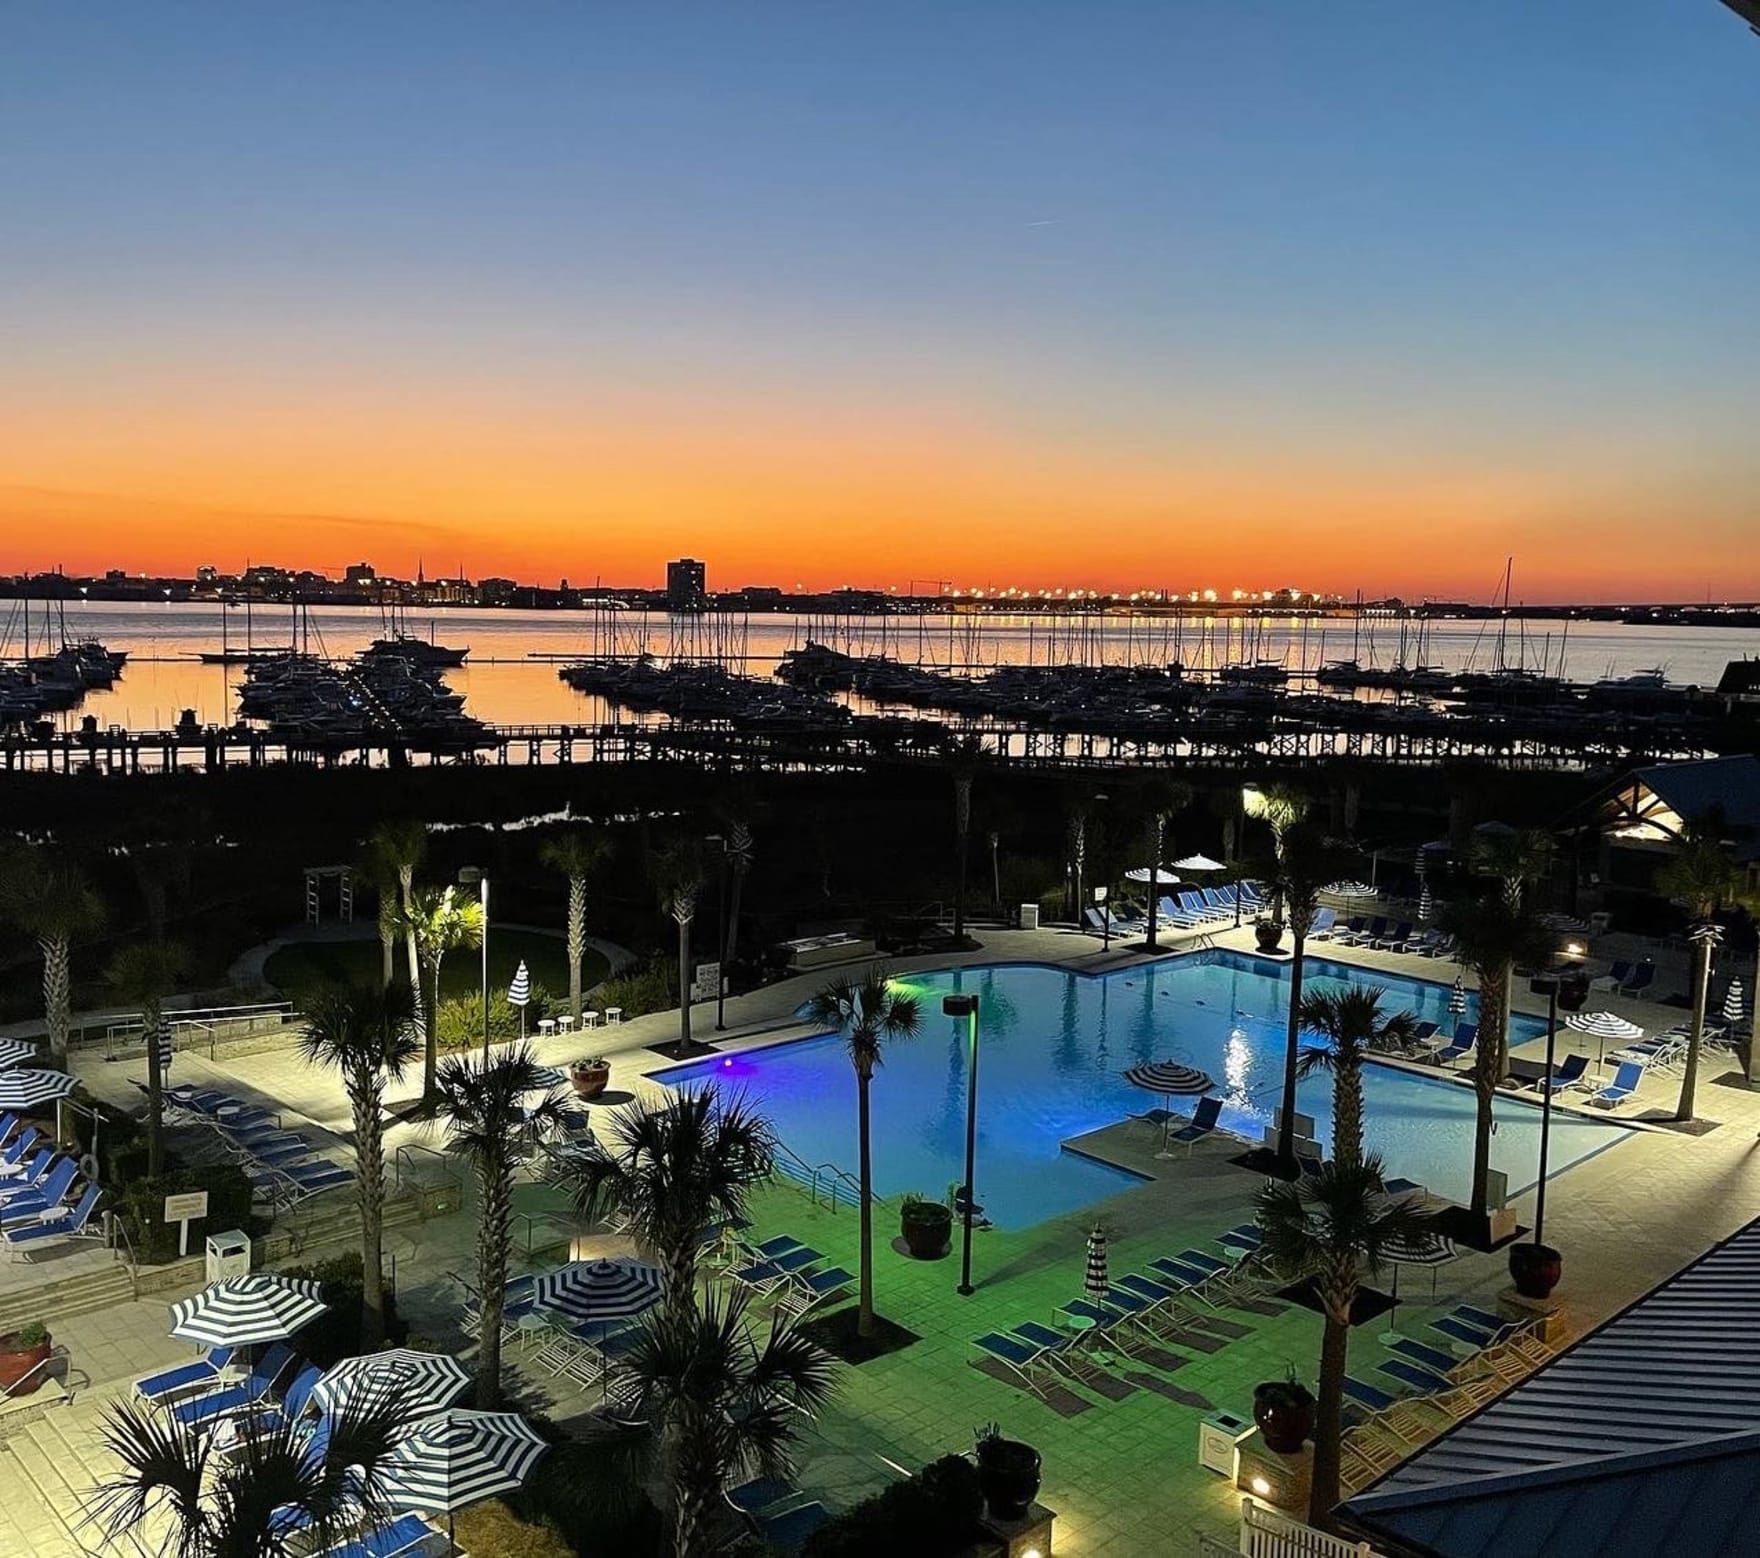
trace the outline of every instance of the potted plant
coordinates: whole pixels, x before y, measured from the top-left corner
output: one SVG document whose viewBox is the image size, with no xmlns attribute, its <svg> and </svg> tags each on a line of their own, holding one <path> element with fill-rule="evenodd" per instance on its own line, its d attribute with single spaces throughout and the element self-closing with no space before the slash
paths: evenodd
<svg viewBox="0 0 1760 1558">
<path fill-rule="evenodd" d="M 33 1322 L 20 1329 L 0 1337 L 0 1392 L 11 1395 L 16 1387 L 30 1375 L 29 1381 L 16 1393 L 20 1396 L 29 1395 L 41 1385 L 47 1373 L 41 1367 L 51 1356 L 52 1339 L 46 1326 L 40 1322 Z"/>
<path fill-rule="evenodd" d="M 1510 1244 L 1508 1252 L 1508 1265 L 1515 1290 L 1522 1297 L 1542 1300 L 1549 1297 L 1562 1276 L 1562 1254 L 1555 1248 L 1540 1243 L 1526 1242 Z"/>
<path fill-rule="evenodd" d="M 1266 1447 L 1279 1455 L 1298 1453 L 1315 1428 L 1316 1400 L 1291 1367 L 1285 1380 L 1259 1383 L 1254 1392 L 1254 1418 Z"/>
<path fill-rule="evenodd" d="M 901 1205 L 900 1219 L 901 1233 L 912 1257 L 921 1260 L 940 1259 L 948 1253 L 951 1241 L 952 1211 L 946 1204 L 913 1194 L 905 1197 Z"/>
<path fill-rule="evenodd" d="M 1254 920 L 1254 931 L 1258 950 L 1262 953 L 1273 953 L 1278 950 L 1284 933 L 1284 926 L 1280 920 L 1267 916 L 1260 916 Z"/>
<path fill-rule="evenodd" d="M 996 1424 L 992 1423 L 976 1429 L 976 1457 L 980 1486 L 991 1518 L 1004 1523 L 1021 1519 L 1032 1506 L 1040 1487 L 1041 1459 L 1039 1452 L 1028 1444 L 1004 1438 Z"/>
<path fill-rule="evenodd" d="M 606 1089 L 610 1074 L 610 1062 L 604 1057 L 579 1058 L 571 1062 L 568 1069 L 570 1080 L 576 1094 L 585 1101 L 591 1101 L 600 1097 Z"/>
</svg>

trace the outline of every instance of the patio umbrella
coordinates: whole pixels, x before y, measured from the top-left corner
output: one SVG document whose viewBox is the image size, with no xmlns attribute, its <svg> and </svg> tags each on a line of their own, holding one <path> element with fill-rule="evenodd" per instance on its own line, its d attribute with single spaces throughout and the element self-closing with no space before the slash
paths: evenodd
<svg viewBox="0 0 1760 1558">
<path fill-rule="evenodd" d="M 1102 1227 L 1096 1226 L 1088 1236 L 1083 1291 L 1089 1297 L 1096 1300 L 1104 1299 L 1110 1288 L 1108 1269 L 1107 1235 Z"/>
<path fill-rule="evenodd" d="M 168 1076 L 174 1054 L 173 1034 L 170 1022 L 167 1018 L 161 1016 L 156 1035 L 162 1076 Z"/>
<path fill-rule="evenodd" d="M 1571 1030 L 1598 1038 L 1597 1069 L 1602 1067 L 1606 1041 L 1611 1038 L 1623 1044 L 1643 1037 L 1644 1029 L 1609 1011 L 1599 1011 L 1587 1013 L 1571 1013 L 1566 1020 L 1566 1026 Z"/>
<path fill-rule="evenodd" d="M 1327 884 L 1322 891 L 1330 895 L 1350 900 L 1359 900 L 1372 899 L 1378 896 L 1378 890 L 1373 885 L 1354 880 L 1341 880 Z"/>
<path fill-rule="evenodd" d="M 1732 979 L 1727 989 L 1721 1010 L 1722 1017 L 1725 1022 L 1732 1025 L 1739 1024 L 1745 1016 L 1744 991 L 1740 979 Z"/>
<path fill-rule="evenodd" d="M 1214 1081 L 1207 1073 L 1170 1060 L 1135 1065 L 1122 1073 L 1124 1080 L 1132 1086 L 1168 1098 L 1176 1096 L 1202 1096 L 1217 1087 Z M 1162 1157 L 1168 1156 L 1167 1139 L 1169 1128 L 1169 1114 L 1164 1110 Z"/>
<path fill-rule="evenodd" d="M 1172 868 L 1167 866 L 1155 867 L 1154 876 L 1157 884 L 1177 885 L 1179 879 Z M 1147 866 L 1132 867 L 1124 872 L 1125 879 L 1135 882 L 1146 883 L 1150 880 L 1151 868 Z"/>
<path fill-rule="evenodd" d="M 1432 1297 L 1434 1301 L 1436 1286 L 1436 1274 L 1440 1266 L 1455 1260 L 1457 1253 L 1454 1244 L 1448 1238 L 1433 1232 L 1420 1230 L 1389 1241 L 1383 1248 L 1382 1259 L 1393 1266 L 1392 1295 L 1395 1320 L 1389 1331 L 1383 1334 L 1383 1340 L 1398 1337 L 1397 1310 L 1400 1268 L 1405 1265 L 1431 1268 L 1433 1273 Z"/>
<path fill-rule="evenodd" d="M 536 1278 L 531 1293 L 534 1305 L 578 1321 L 605 1324 L 637 1315 L 652 1307 L 662 1295 L 664 1280 L 659 1266 L 629 1257 L 569 1262 Z"/>
<path fill-rule="evenodd" d="M 1464 986 L 1464 974 L 1457 972 L 1448 1001 L 1448 1010 L 1451 1015 L 1457 1017 L 1463 1016 L 1467 1008 L 1467 998 Z"/>
<path fill-rule="evenodd" d="M 470 1383 L 472 1374 L 450 1355 L 396 1348 L 371 1354 L 346 1358 L 327 1371 L 312 1389 L 310 1398 L 324 1412 L 333 1412 L 354 1396 L 364 1392 L 396 1400 L 410 1418 L 424 1417 L 449 1405 Z"/>
<path fill-rule="evenodd" d="M 253 1272 L 216 1281 L 199 1293 L 172 1306 L 170 1335 L 208 1346 L 245 1346 L 286 1339 L 330 1308 L 320 1297 L 316 1280 L 286 1277 L 267 1272 Z"/>
<path fill-rule="evenodd" d="M 0 1068 L 6 1068 L 20 1065 L 37 1059 L 38 1053 L 36 1045 L 28 1041 L 13 1039 L 0 1040 Z"/>
<path fill-rule="evenodd" d="M 1197 873 L 1222 871 L 1227 869 L 1226 864 L 1215 860 L 1199 852 L 1174 862 L 1174 869 Z"/>
<path fill-rule="evenodd" d="M 521 1040 L 525 1038 L 525 1009 L 530 1000 L 530 978 L 526 962 L 521 959 L 511 982 L 507 997 L 509 1004 L 519 1008 L 521 1020 Z"/>
<path fill-rule="evenodd" d="M 458 1510 L 521 1487 L 548 1446 L 527 1421 L 515 1413 L 497 1413 L 451 1408 L 423 1422 L 396 1445 L 384 1461 L 377 1478 L 380 1493 L 396 1508 L 447 1515 L 450 1541 L 453 1517 Z"/>
<path fill-rule="evenodd" d="M 1430 885 L 1427 880 L 1422 883 L 1417 911 L 1419 922 L 1428 924 L 1434 914 L 1434 898 Z"/>
<path fill-rule="evenodd" d="M 0 1072 L 0 1109 L 28 1111 L 70 1095 L 78 1085 L 77 1078 L 68 1073 L 31 1067 L 16 1067 Z"/>
</svg>

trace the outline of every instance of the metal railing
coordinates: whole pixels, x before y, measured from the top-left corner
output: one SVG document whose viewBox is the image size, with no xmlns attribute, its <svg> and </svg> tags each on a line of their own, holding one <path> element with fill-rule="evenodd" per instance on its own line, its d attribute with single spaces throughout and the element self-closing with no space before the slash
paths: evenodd
<svg viewBox="0 0 1760 1558">
<path fill-rule="evenodd" d="M 1285 1516 L 1249 1497 L 1242 1501 L 1239 1552 L 1247 1558 L 1381 1558 L 1367 1542 L 1352 1542 L 1319 1530 L 1291 1517 Z"/>
<path fill-rule="evenodd" d="M 234 1006 L 191 1009 L 164 1013 L 174 1050 L 206 1047 L 212 1060 L 218 1041 L 245 1036 L 263 1029 L 282 1027 L 294 1013 L 293 1002 L 287 1000 Z M 114 1061 L 125 1054 L 145 1051 L 146 1031 L 144 1014 L 134 1013 L 106 1022 L 101 1034 L 106 1060 Z M 70 1047 L 98 1043 L 92 1028 L 81 1028 L 70 1035 Z"/>
<path fill-rule="evenodd" d="M 393 1155 L 393 1175 L 396 1188 L 401 1193 L 405 1188 L 405 1170 L 414 1168 L 416 1160 L 413 1155 L 418 1154 L 433 1158 L 440 1166 L 440 1175 L 462 1199 L 465 1187 L 464 1178 L 454 1169 L 447 1153 L 415 1143 L 407 1143 L 398 1147 Z M 428 1182 L 418 1175 L 417 1182 L 425 1187 Z"/>
<path fill-rule="evenodd" d="M 574 1238 L 579 1231 L 574 1223 L 558 1213 L 514 1213 L 512 1219 L 514 1225 L 524 1224 L 523 1254 L 528 1262 L 533 1258 L 534 1250 L 548 1244 L 559 1242 L 556 1238 L 539 1241 L 533 1237 L 540 1227 L 548 1227 L 560 1235 L 560 1242 L 564 1242 L 572 1248 Z"/>
<path fill-rule="evenodd" d="M 860 1182 L 846 1171 L 828 1162 L 812 1166 L 784 1145 L 778 1143 L 774 1160 L 775 1170 L 780 1177 L 806 1191 L 813 1204 L 825 1206 L 834 1213 L 842 1206 L 858 1206 L 860 1201 Z M 877 1203 L 880 1198 L 872 1197 Z"/>
</svg>

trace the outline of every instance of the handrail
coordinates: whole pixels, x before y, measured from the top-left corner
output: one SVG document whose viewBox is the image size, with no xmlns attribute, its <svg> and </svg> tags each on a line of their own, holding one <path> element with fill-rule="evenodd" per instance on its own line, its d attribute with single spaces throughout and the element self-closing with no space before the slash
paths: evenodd
<svg viewBox="0 0 1760 1558">
<path fill-rule="evenodd" d="M 393 1168 L 396 1187 L 401 1192 L 404 1188 L 405 1157 L 409 1154 L 422 1153 L 437 1159 L 441 1165 L 441 1174 L 462 1196 L 465 1187 L 463 1177 L 455 1171 L 447 1154 L 442 1151 L 416 1143 L 405 1143 L 397 1148 L 393 1155 Z"/>
<path fill-rule="evenodd" d="M 516 1213 L 511 1214 L 510 1223 L 522 1223 L 526 1224 L 524 1252 L 527 1260 L 531 1260 L 534 1246 L 533 1235 L 539 1224 L 547 1224 L 560 1229 L 565 1233 L 571 1243 L 577 1231 L 574 1225 L 559 1214 L 550 1212 L 536 1213 Z"/>
<path fill-rule="evenodd" d="M 859 1181 L 837 1165 L 827 1162 L 811 1166 L 783 1143 L 777 1143 L 774 1155 L 775 1168 L 781 1176 L 805 1189 L 814 1204 L 823 1204 L 834 1213 L 839 1209 L 840 1187 L 844 1204 L 855 1206 L 860 1204 L 861 1194 Z M 878 1203 L 882 1198 L 870 1195 L 870 1203 Z"/>
<path fill-rule="evenodd" d="M 124 1264 L 130 1279 L 132 1296 L 137 1302 L 140 1296 L 139 1289 L 138 1256 L 135 1251 L 122 1216 L 112 1210 L 109 1215 L 109 1226 L 112 1237 L 111 1247 L 118 1260 Z M 116 1241 L 118 1237 L 128 1252 L 125 1260 Z"/>
<path fill-rule="evenodd" d="M 70 1356 L 64 1346 L 53 1347 L 47 1356 L 34 1365 L 9 1386 L 0 1386 L 0 1399 L 10 1400 L 33 1375 L 57 1362 L 67 1361 Z"/>
</svg>

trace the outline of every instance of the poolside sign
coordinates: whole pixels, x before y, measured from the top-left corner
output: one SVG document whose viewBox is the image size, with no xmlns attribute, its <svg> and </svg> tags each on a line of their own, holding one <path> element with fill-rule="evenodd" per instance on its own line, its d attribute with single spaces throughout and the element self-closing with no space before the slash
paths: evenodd
<svg viewBox="0 0 1760 1558">
<path fill-rule="evenodd" d="M 722 975 L 720 961 L 697 963 L 692 990 L 692 999 L 696 1001 L 704 1001 L 715 998 L 719 992 Z"/>
<path fill-rule="evenodd" d="M 208 1214 L 209 1193 L 204 1191 L 166 1195 L 164 1202 L 163 1221 L 168 1224 L 174 1222 L 180 1224 L 179 1251 L 180 1257 L 187 1256 L 189 1223 L 193 1220 L 205 1219 Z"/>
</svg>

